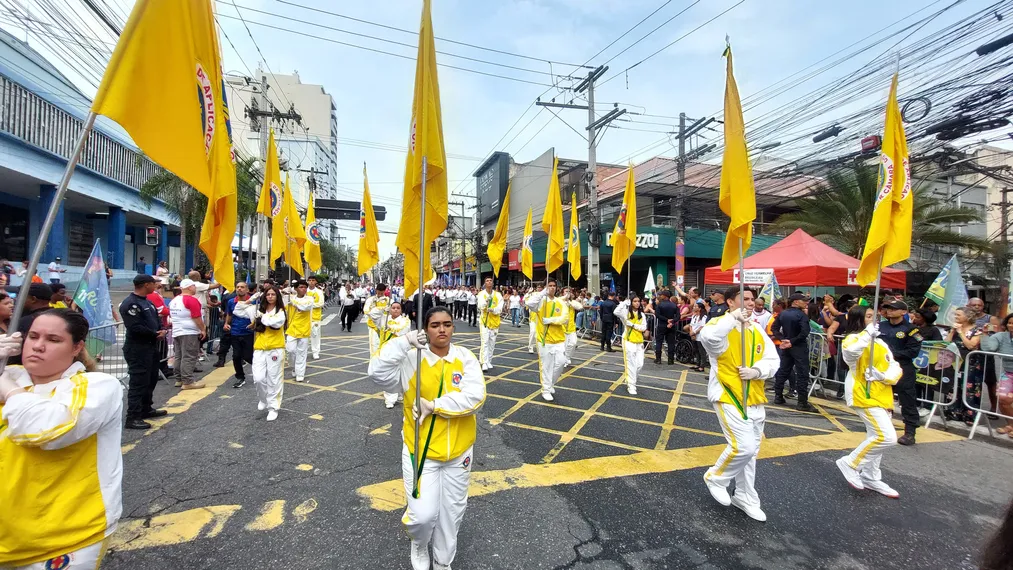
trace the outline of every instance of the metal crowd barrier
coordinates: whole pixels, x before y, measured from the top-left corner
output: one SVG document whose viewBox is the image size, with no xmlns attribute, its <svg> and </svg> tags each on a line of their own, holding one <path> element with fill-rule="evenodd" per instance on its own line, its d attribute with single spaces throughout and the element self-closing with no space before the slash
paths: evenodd
<svg viewBox="0 0 1013 570">
<path fill-rule="evenodd" d="M 85 345 L 91 358 L 95 361 L 96 371 L 112 375 L 122 382 L 128 377 L 127 365 L 122 352 L 123 341 L 125 337 L 125 328 L 122 322 L 115 323 L 91 328 L 86 338 Z"/>
<path fill-rule="evenodd" d="M 975 412 L 975 416 L 968 439 L 973 439 L 983 416 L 990 436 L 994 437 L 995 433 L 992 428 L 990 414 L 1013 423 L 1013 416 L 1007 415 L 1000 412 L 1002 408 L 998 402 L 990 402 L 997 410 L 986 409 L 981 406 L 982 398 L 978 397 L 979 403 L 977 407 L 971 405 L 968 401 L 968 389 L 971 384 L 969 381 L 972 364 L 978 361 L 977 357 L 984 359 L 978 386 L 984 396 L 986 394 L 985 385 L 990 369 L 994 369 L 997 375 L 996 390 L 998 400 L 1008 395 L 1013 398 L 1013 355 L 977 350 L 968 353 L 964 363 L 961 394 L 961 402 L 965 409 Z M 1007 363 L 1011 371 L 1006 373 Z"/>
<path fill-rule="evenodd" d="M 929 428 L 937 416 L 945 429 L 945 421 L 942 417 L 944 410 L 954 405 L 957 401 L 959 391 L 956 387 L 959 355 L 949 348 L 949 344 L 938 341 L 924 342 L 922 351 L 914 361 L 918 388 L 918 402 L 931 406 L 923 427 Z M 840 346 L 844 335 L 835 335 L 834 340 L 835 345 L 832 349 L 825 333 L 811 332 L 809 338 L 810 378 L 809 396 L 818 388 L 825 398 L 827 384 L 838 386 L 838 393 L 843 393 L 848 366 L 844 361 Z"/>
</svg>

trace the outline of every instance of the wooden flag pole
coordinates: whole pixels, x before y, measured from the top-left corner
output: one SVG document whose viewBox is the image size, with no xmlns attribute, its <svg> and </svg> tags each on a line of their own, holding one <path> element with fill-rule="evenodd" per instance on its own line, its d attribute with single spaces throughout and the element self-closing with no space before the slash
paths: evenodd
<svg viewBox="0 0 1013 570">
<path fill-rule="evenodd" d="M 426 212 L 427 157 L 422 157 L 421 212 L 419 246 L 418 279 L 417 285 L 420 309 L 424 308 L 424 290 L 423 286 L 424 272 L 424 260 L 425 234 Z M 419 469 L 421 458 L 420 446 L 421 412 L 421 373 L 422 353 L 420 348 L 417 352 L 415 408 L 418 412 L 415 419 L 414 451 L 412 455 L 413 473 L 413 491 L 418 488 L 418 480 L 420 476 Z M 417 329 L 424 332 L 423 324 L 424 316 L 422 310 L 417 310 Z"/>
<path fill-rule="evenodd" d="M 35 275 L 51 231 L 61 207 L 69 184 L 97 117 L 96 113 L 89 112 L 74 150 L 68 161 L 64 172 L 51 202 L 50 207 L 36 241 L 19 293 L 16 297 L 8 334 L 12 334 L 17 331 L 18 324 L 28 298 L 28 286 L 31 282 L 31 277 Z M 0 373 L 5 368 L 7 359 L 3 357 L 0 361 Z"/>
</svg>

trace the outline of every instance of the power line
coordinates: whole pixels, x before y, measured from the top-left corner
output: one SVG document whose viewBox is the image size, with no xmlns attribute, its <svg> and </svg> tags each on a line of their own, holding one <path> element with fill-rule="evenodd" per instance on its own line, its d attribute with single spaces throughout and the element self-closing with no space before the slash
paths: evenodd
<svg viewBox="0 0 1013 570">
<path fill-rule="evenodd" d="M 632 48 L 651 35 L 675 19 L 680 16 L 699 3 L 701 0 L 696 0 L 688 6 L 674 15 L 628 46 L 607 60 L 603 65 L 606 65 L 627 51 Z"/>
<path fill-rule="evenodd" d="M 418 36 L 418 31 L 409 30 L 341 14 L 335 12 L 304 5 L 289 1 L 283 0 L 276 0 L 280 3 L 353 21 L 382 28 L 414 35 Z M 566 66 L 581 67 L 573 64 L 542 58 L 535 57 L 469 43 L 450 39 L 438 36 L 433 36 L 438 40 L 445 42 L 490 52 L 541 62 Z"/>
<path fill-rule="evenodd" d="M 236 11 L 239 20 L 241 21 L 262 61 L 268 72 L 274 77 L 276 76 L 271 69 L 267 60 L 253 36 L 251 31 L 234 0 L 232 0 L 232 5 Z M 288 98 L 283 89 L 280 89 L 279 92 L 291 108 L 294 109 L 294 105 Z"/>
</svg>

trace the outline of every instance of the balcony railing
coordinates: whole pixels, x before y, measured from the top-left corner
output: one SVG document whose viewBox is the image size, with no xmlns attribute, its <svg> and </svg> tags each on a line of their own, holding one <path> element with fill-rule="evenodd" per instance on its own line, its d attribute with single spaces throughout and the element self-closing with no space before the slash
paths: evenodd
<svg viewBox="0 0 1013 570">
<path fill-rule="evenodd" d="M 0 75 L 0 132 L 4 132 L 61 157 L 69 158 L 83 127 L 83 121 L 9 79 Z M 138 190 L 145 181 L 162 171 L 161 167 L 135 150 L 94 129 L 90 134 L 79 165 Z"/>
</svg>

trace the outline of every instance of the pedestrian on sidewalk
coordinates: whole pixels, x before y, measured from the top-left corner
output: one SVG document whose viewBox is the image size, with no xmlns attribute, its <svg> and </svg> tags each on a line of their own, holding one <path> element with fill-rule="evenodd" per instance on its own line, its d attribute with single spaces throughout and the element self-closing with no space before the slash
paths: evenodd
<svg viewBox="0 0 1013 570">
<path fill-rule="evenodd" d="M 478 311 L 477 308 L 478 304 L 476 290 L 473 286 L 466 294 L 467 316 L 468 323 L 473 327 L 477 326 Z"/>
<path fill-rule="evenodd" d="M 433 564 L 440 569 L 449 569 L 456 556 L 459 531 L 467 503 L 477 425 L 476 414 L 486 399 L 485 381 L 478 359 L 468 350 L 453 343 L 454 318 L 448 309 L 441 307 L 430 310 L 425 316 L 424 329 L 392 340 L 369 362 L 368 375 L 383 391 L 405 390 L 405 399 L 403 424 L 402 471 L 407 507 L 401 520 L 411 540 L 410 558 L 413 570 L 429 570 Z M 421 437 L 422 451 L 415 449 L 415 433 L 438 433 L 440 437 Z M 416 390 L 420 390 L 420 405 L 415 407 Z M 403 367 L 410 371 L 407 381 L 402 373 Z M 418 367 L 419 352 L 423 363 Z"/>
<path fill-rule="evenodd" d="M 180 282 L 181 294 L 173 298 L 169 305 L 175 354 L 174 363 L 175 386 L 185 390 L 205 388 L 205 383 L 194 380 L 194 372 L 198 360 L 201 342 L 208 336 L 200 303 L 195 296 L 197 290 L 196 283 L 187 277 Z"/>
<path fill-rule="evenodd" d="M 899 494 L 882 480 L 880 466 L 883 452 L 897 443 L 897 435 L 892 423 L 893 391 L 891 387 L 901 379 L 903 372 L 887 344 L 878 338 L 880 334 L 872 307 L 855 306 L 847 311 L 845 337 L 841 343 L 842 355 L 849 368 L 845 381 L 845 395 L 847 404 L 856 410 L 866 427 L 867 437 L 859 446 L 848 455 L 837 459 L 836 464 L 850 486 L 858 490 L 869 489 L 891 498 L 899 498 Z"/>
<path fill-rule="evenodd" d="M 235 310 L 253 323 L 254 337 L 252 371 L 254 383 L 258 398 L 258 411 L 268 410 L 266 421 L 273 421 L 277 419 L 283 392 L 283 370 L 286 344 L 285 331 L 287 315 L 281 292 L 277 286 L 271 284 L 265 286 L 263 292 L 247 301 L 237 301 Z"/>
<path fill-rule="evenodd" d="M 125 338 L 122 350 L 123 356 L 127 364 L 129 377 L 125 429 L 149 429 L 152 425 L 144 420 L 167 415 L 167 410 L 153 408 L 153 393 L 158 381 L 161 355 L 159 346 L 164 339 L 167 331 L 163 330 L 158 310 L 148 298 L 158 287 L 158 283 L 153 276 L 139 274 L 133 278 L 134 290 L 121 303 L 118 309 L 123 321 L 125 330 Z"/>
<path fill-rule="evenodd" d="M 765 379 L 772 377 L 780 364 L 773 342 L 750 318 L 754 303 L 754 292 L 748 288 L 741 294 L 738 287 L 731 287 L 721 295 L 729 310 L 708 321 L 698 336 L 709 356 L 711 367 L 708 383 L 707 396 L 715 411 L 728 445 L 704 476 L 704 481 L 712 497 L 723 506 L 734 505 L 753 519 L 762 522 L 766 520 L 755 486 L 756 460 L 763 436 L 766 396 L 764 390 Z M 735 484 L 734 496 L 729 494 L 728 486 L 733 480 Z"/>
<path fill-rule="evenodd" d="M 614 312 L 618 305 L 615 299 L 615 292 L 609 291 L 606 299 L 601 302 L 599 308 L 602 327 L 601 350 L 604 351 L 613 352 L 612 343 L 615 325 L 615 319 Z"/>
</svg>

